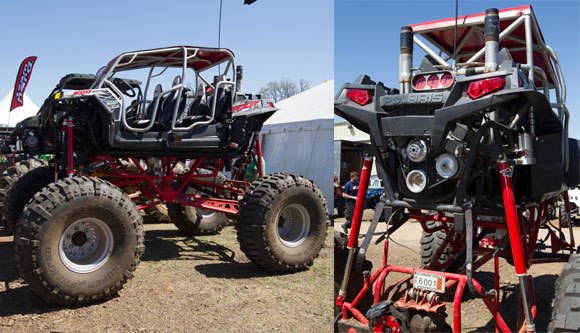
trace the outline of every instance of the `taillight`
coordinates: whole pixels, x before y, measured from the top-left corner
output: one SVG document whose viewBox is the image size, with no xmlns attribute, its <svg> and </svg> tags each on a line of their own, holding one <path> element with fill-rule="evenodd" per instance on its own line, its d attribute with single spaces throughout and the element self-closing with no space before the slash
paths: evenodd
<svg viewBox="0 0 580 333">
<path fill-rule="evenodd" d="M 453 82 L 453 75 L 450 73 L 445 73 L 441 76 L 440 81 L 441 85 L 443 88 L 447 88 L 451 86 Z"/>
<path fill-rule="evenodd" d="M 427 91 L 439 89 L 446 89 L 452 86 L 454 79 L 454 75 L 450 72 L 437 72 L 435 73 L 419 73 L 414 76 L 412 82 L 413 89 L 416 91 Z"/>
<path fill-rule="evenodd" d="M 476 99 L 502 89 L 505 87 L 505 79 L 502 77 L 494 77 L 485 79 L 471 82 L 468 88 L 467 93 L 471 99 Z"/>
<path fill-rule="evenodd" d="M 372 100 L 368 90 L 360 89 L 348 89 L 347 92 L 347 98 L 352 101 L 362 106 L 369 104 Z"/>
<path fill-rule="evenodd" d="M 429 88 L 434 89 L 438 87 L 440 82 L 439 77 L 435 74 L 431 74 L 433 75 L 430 75 L 427 81 Z"/>
<path fill-rule="evenodd" d="M 427 81 L 425 76 L 421 75 L 416 75 L 413 80 L 413 86 L 415 90 L 421 90 L 425 89 L 427 85 Z"/>
</svg>

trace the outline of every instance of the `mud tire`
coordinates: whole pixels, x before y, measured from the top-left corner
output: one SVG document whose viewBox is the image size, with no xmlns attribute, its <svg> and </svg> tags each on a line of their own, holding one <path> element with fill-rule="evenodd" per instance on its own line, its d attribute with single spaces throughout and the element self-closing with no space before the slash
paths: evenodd
<svg viewBox="0 0 580 333">
<path fill-rule="evenodd" d="M 334 300 L 337 298 L 344 275 L 348 252 L 347 246 L 348 236 L 342 232 L 334 231 Z M 345 301 L 351 302 L 363 288 L 364 282 L 362 271 L 365 270 L 372 271 L 372 263 L 365 259 L 362 266 L 356 264 L 352 266 L 347 292 L 347 297 Z M 357 306 L 358 310 L 364 313 L 371 307 L 373 300 L 372 290 L 369 290 Z M 335 304 L 334 309 L 334 314 L 335 316 L 341 313 L 341 309 Z"/>
<path fill-rule="evenodd" d="M 15 238 L 16 246 L 16 261 L 21 275 L 34 293 L 48 303 L 67 304 L 78 304 L 92 303 L 113 297 L 133 275 L 144 249 L 143 241 L 144 237 L 142 219 L 131 200 L 121 189 L 102 179 L 83 177 L 74 177 L 52 183 L 36 194 L 26 206 L 18 222 Z M 64 239 L 68 227 L 84 219 L 98 221 L 109 230 L 111 237 L 99 237 L 100 240 L 107 239 L 110 249 L 107 259 L 99 261 L 100 266 L 89 261 L 89 265 L 96 265 L 92 271 L 79 272 L 66 266 L 60 247 Z M 86 268 L 85 263 L 81 263 L 78 267 Z"/>
<path fill-rule="evenodd" d="M 189 236 L 212 235 L 218 234 L 228 224 L 228 217 L 223 213 L 214 211 L 199 209 L 193 207 L 174 204 L 167 204 L 167 218 L 169 222 L 173 222 L 175 226 L 179 229 L 182 234 Z M 216 184 L 222 184 L 226 181 L 226 177 L 219 171 L 216 177 L 207 180 Z M 212 170 L 201 168 L 197 170 L 197 174 L 213 174 Z M 185 193 L 192 194 L 199 192 L 192 187 L 188 187 Z M 185 165 L 180 167 L 181 173 L 186 172 Z M 174 172 L 177 172 L 174 168 Z"/>
<path fill-rule="evenodd" d="M 443 242 L 446 236 L 445 232 L 440 230 L 435 232 L 430 233 L 423 231 L 421 237 L 420 241 L 421 247 L 421 264 L 424 268 L 431 260 L 440 246 Z M 439 263 L 443 263 L 449 259 L 449 247 L 444 250 L 439 259 Z M 426 221 L 428 228 L 432 229 L 441 226 L 441 223 L 436 221 Z"/>
<path fill-rule="evenodd" d="M 39 167 L 28 171 L 17 179 L 10 188 L 7 194 L 4 203 L 4 213 L 5 223 L 9 230 L 16 231 L 16 224 L 25 206 L 35 194 L 54 181 L 54 171 L 49 167 Z"/>
<path fill-rule="evenodd" d="M 552 332 L 556 333 L 563 332 L 580 332 L 580 254 L 572 254 L 567 264 L 563 267 L 562 272 L 556 282 L 555 289 L 555 297 L 552 308 L 552 316 L 551 321 L 548 327 L 548 332 Z"/>
<path fill-rule="evenodd" d="M 238 241 L 242 250 L 248 258 L 263 269 L 276 272 L 292 272 L 305 269 L 313 264 L 323 246 L 327 231 L 327 223 L 328 213 L 325 199 L 317 186 L 311 181 L 301 176 L 284 173 L 276 173 L 264 177 L 252 183 L 240 205 L 236 227 Z"/>
<path fill-rule="evenodd" d="M 187 236 L 211 235 L 218 234 L 227 224 L 228 220 L 225 214 L 220 212 L 199 209 L 189 206 L 174 204 L 167 204 L 168 215 L 172 223 L 179 229 L 181 233 Z M 184 192 L 190 194 L 196 193 L 196 190 L 190 187 Z"/>
<path fill-rule="evenodd" d="M 37 159 L 30 159 L 15 163 L 15 164 L 5 169 L 0 177 L 0 218 L 6 227 L 8 233 L 12 234 L 14 230 L 12 230 L 13 223 L 8 223 L 5 217 L 6 198 L 11 188 L 18 179 L 31 170 L 49 164 L 45 161 Z"/>
</svg>

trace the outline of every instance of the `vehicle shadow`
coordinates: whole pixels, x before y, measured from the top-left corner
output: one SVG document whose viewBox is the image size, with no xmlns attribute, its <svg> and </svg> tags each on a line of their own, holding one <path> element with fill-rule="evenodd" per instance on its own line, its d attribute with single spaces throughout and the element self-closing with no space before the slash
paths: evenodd
<svg viewBox="0 0 580 333">
<path fill-rule="evenodd" d="M 535 302 L 538 314 L 535 319 L 536 332 L 547 332 L 548 325 L 550 320 L 552 309 L 552 303 L 555 291 L 555 284 L 558 274 L 546 274 L 533 277 L 533 281 L 535 292 Z M 512 330 L 516 328 L 518 319 L 518 307 L 520 296 L 518 284 L 509 284 L 501 287 L 500 312 L 507 324 Z M 494 319 L 490 319 L 486 325 L 469 330 L 469 332 L 494 332 L 496 323 Z M 485 280 L 491 280 L 491 285 L 493 285 L 493 273 L 489 273 L 482 280 L 481 277 L 475 276 L 479 281 L 484 280 L 487 286 L 490 282 Z"/>
<path fill-rule="evenodd" d="M 0 267 L 3 269 L 0 269 L 0 282 L 6 290 L 10 290 L 10 283 L 20 278 L 14 259 L 14 249 L 13 238 L 9 236 L 4 236 L 7 234 L 2 230 L 0 230 Z"/>
<path fill-rule="evenodd" d="M 21 283 L 20 279 L 14 258 L 14 245 L 12 239 L 0 227 L 0 317 L 22 314 L 39 314 L 51 312 L 62 308 L 42 302 L 39 298 L 35 296 L 29 288 Z"/>
<path fill-rule="evenodd" d="M 145 242 L 146 250 L 142 257 L 141 261 L 185 260 L 210 261 L 210 263 L 199 264 L 195 268 L 198 272 L 210 278 L 242 279 L 247 278 L 280 275 L 265 271 L 253 263 L 249 262 L 241 262 L 237 260 L 235 250 L 222 244 L 211 240 L 216 236 L 219 240 L 220 235 L 215 236 L 187 237 L 181 236 L 177 230 L 151 230 L 146 232 Z"/>
<path fill-rule="evenodd" d="M 255 264 L 251 262 L 231 262 L 227 263 L 224 262 L 220 263 L 200 264 L 195 267 L 195 270 L 209 278 L 232 279 L 243 279 L 261 277 L 279 276 L 286 275 L 283 273 L 275 273 L 266 271 Z"/>
<path fill-rule="evenodd" d="M 182 260 L 213 260 L 231 262 L 235 262 L 235 251 L 214 241 L 200 237 L 187 237 L 181 236 L 177 230 L 148 230 L 145 235 L 145 253 L 141 256 L 141 261 L 152 261 L 173 260 L 177 259 Z"/>
</svg>

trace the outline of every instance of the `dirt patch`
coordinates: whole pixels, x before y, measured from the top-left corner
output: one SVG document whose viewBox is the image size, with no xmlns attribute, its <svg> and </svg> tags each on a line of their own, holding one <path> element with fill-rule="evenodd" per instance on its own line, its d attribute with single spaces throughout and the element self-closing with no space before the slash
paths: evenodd
<svg viewBox="0 0 580 333">
<path fill-rule="evenodd" d="M 186 332 L 194 330 L 205 332 L 248 331 L 272 332 L 276 331 L 327 332 L 331 330 L 333 301 L 332 282 L 333 267 L 331 230 L 320 256 L 309 270 L 288 275 L 274 275 L 260 269 L 248 260 L 239 249 L 234 228 L 226 227 L 219 236 L 183 237 L 172 224 L 146 224 L 146 251 L 133 279 L 127 284 L 118 297 L 107 302 L 76 308 L 66 308 L 48 305 L 34 295 L 18 276 L 13 260 L 12 237 L 0 237 L 0 331 L 25 332 Z"/>
<path fill-rule="evenodd" d="M 554 294 L 554 284 L 560 273 L 564 263 L 534 264 L 529 271 L 533 278 L 536 295 L 536 301 L 538 314 L 536 318 L 536 327 L 538 332 L 546 332 L 550 319 Z M 392 237 L 398 244 L 390 241 L 389 256 L 389 263 L 410 267 L 419 267 L 420 260 L 419 255 L 419 241 L 421 234 L 421 228 L 419 223 L 411 221 L 402 226 Z M 504 260 L 500 258 L 500 311 L 511 330 L 515 329 L 517 320 L 517 310 L 519 299 L 519 289 L 518 280 L 513 267 Z M 466 291 L 462 305 L 462 332 L 468 332 L 495 331 L 495 322 L 481 299 L 470 298 Z M 490 261 L 479 269 L 474 276 L 486 289 L 493 288 L 493 262 Z M 372 261 L 375 269 L 382 264 L 383 246 L 379 245 L 370 245 L 366 258 Z M 362 233 L 366 231 L 373 212 L 366 209 L 363 219 Z M 452 326 L 453 303 L 448 303 L 447 308 L 447 322 Z M 403 275 L 390 274 L 386 284 L 394 282 Z M 340 225 L 344 223 L 344 219 L 335 219 L 335 230 L 341 230 Z M 580 239 L 580 228 L 576 227 L 574 231 L 575 239 Z M 385 223 L 380 223 L 376 231 L 385 231 Z"/>
</svg>

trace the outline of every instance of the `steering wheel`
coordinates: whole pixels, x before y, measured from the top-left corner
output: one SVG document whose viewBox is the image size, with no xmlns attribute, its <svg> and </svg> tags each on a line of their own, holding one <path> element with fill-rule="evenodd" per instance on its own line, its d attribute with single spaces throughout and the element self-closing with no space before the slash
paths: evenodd
<svg viewBox="0 0 580 333">
<path fill-rule="evenodd" d="M 135 97 L 137 94 L 134 87 L 130 85 L 127 81 L 121 78 L 115 78 L 115 83 L 121 92 L 125 95 L 131 98 Z M 124 88 L 123 87 L 128 89 L 122 89 Z"/>
</svg>

